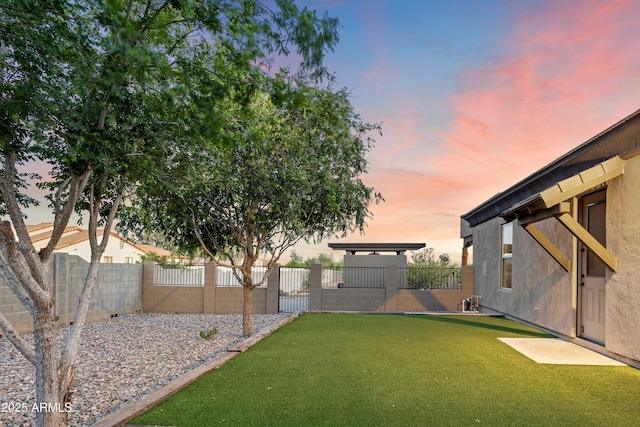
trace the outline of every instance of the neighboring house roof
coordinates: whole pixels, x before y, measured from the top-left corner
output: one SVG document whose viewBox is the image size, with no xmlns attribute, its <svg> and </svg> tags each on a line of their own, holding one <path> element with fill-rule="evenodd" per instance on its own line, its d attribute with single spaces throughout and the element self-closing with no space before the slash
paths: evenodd
<svg viewBox="0 0 640 427">
<path fill-rule="evenodd" d="M 637 155 L 640 151 L 640 139 L 626 136 L 636 127 L 640 125 L 640 109 L 587 141 L 531 175 L 461 216 L 472 227 L 506 212 L 507 213 L 537 197 L 538 194 L 548 190 L 562 181 L 602 164 L 618 155 L 623 160 Z"/>
<path fill-rule="evenodd" d="M 137 244 L 135 245 L 147 254 L 152 252 L 160 256 L 165 256 L 170 257 L 173 255 L 171 251 L 153 246 L 152 245 L 142 244 Z"/>
<path fill-rule="evenodd" d="M 67 227 L 54 250 L 60 250 L 89 240 L 88 230 L 78 226 Z M 51 237 L 53 230 L 53 223 L 43 223 L 39 224 L 26 226 L 33 243 L 37 243 L 41 242 L 44 246 Z M 129 241 L 117 233 L 110 231 L 110 236 L 133 247 L 146 254 L 150 252 L 154 252 L 159 255 L 165 255 L 169 256 L 171 252 L 164 249 L 144 244 L 137 244 Z M 97 230 L 98 237 L 103 235 L 104 230 Z"/>
<path fill-rule="evenodd" d="M 53 223 L 47 222 L 49 223 L 43 223 L 32 225 L 26 225 L 27 230 L 29 234 L 36 232 L 36 231 L 45 229 L 53 227 L 54 223 Z"/>
<path fill-rule="evenodd" d="M 40 226 L 50 224 L 49 228 L 53 228 L 53 223 L 44 223 L 37 226 L 27 226 L 27 230 L 32 242 L 38 242 L 44 240 L 49 240 L 51 236 L 52 232 L 51 230 L 47 231 L 43 231 L 39 233 L 35 233 L 40 230 L 44 230 L 48 227 L 37 227 Z M 63 235 L 73 232 L 82 231 L 83 229 L 79 227 L 68 227 L 64 229 Z"/>
</svg>

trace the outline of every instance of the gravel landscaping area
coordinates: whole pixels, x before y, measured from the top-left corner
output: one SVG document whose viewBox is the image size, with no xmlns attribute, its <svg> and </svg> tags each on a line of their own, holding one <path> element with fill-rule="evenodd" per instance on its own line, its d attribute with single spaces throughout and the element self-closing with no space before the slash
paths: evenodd
<svg viewBox="0 0 640 427">
<path fill-rule="evenodd" d="M 73 399 L 70 420 L 72 426 L 89 426 L 105 415 L 134 401 L 153 390 L 211 359 L 242 340 L 242 315 L 154 314 L 133 314 L 120 316 L 112 319 L 88 324 L 84 327 L 77 364 L 76 389 Z M 21 408 L 31 408 L 35 402 L 35 370 L 7 339 L 1 338 L 0 346 L 0 426 L 34 426 L 35 414 L 30 411 L 15 410 L 17 405 Z M 253 333 L 279 322 L 292 314 L 287 313 L 268 315 L 252 315 Z M 200 337 L 200 331 L 208 331 L 214 328 L 218 331 L 213 340 L 206 340 Z M 68 331 L 67 327 L 59 332 L 59 348 Z"/>
</svg>

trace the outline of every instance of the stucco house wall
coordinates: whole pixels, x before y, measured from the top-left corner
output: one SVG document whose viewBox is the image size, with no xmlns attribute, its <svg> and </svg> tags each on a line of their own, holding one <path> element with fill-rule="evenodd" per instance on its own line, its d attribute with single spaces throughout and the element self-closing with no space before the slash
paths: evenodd
<svg viewBox="0 0 640 427">
<path fill-rule="evenodd" d="M 513 266 L 512 289 L 501 289 L 501 227 L 504 222 L 501 218 L 495 218 L 474 227 L 473 233 L 474 259 L 474 293 L 482 296 L 481 305 L 561 333 L 567 335 L 575 334 L 575 304 L 571 276 L 561 267 L 520 227 L 514 227 L 513 244 Z M 536 224 L 547 236 L 555 236 L 555 244 L 566 256 L 570 256 L 573 239 L 570 233 L 554 219 L 548 219 Z"/>
<path fill-rule="evenodd" d="M 628 160 L 623 177 L 610 181 L 607 191 L 607 246 L 618 258 L 618 272 L 607 271 L 607 293 L 606 310 L 607 319 L 605 332 L 607 349 L 615 353 L 624 355 L 640 361 L 640 198 L 640 156 Z"/>
<path fill-rule="evenodd" d="M 119 239 L 117 235 L 111 235 L 100 262 L 104 264 L 111 263 L 118 264 L 123 263 L 127 263 L 131 264 L 140 262 L 142 256 L 145 252 L 125 241 Z M 90 261 L 91 257 L 91 248 L 88 240 L 84 240 L 58 250 L 74 255 L 78 256 L 86 261 Z"/>
<path fill-rule="evenodd" d="M 568 215 L 579 223 L 580 200 L 591 193 L 604 190 L 606 195 L 605 223 L 606 235 L 605 250 L 615 257 L 615 264 L 605 269 L 604 279 L 606 296 L 603 350 L 623 358 L 640 361 L 640 276 L 640 114 L 639 110 L 522 181 L 505 190 L 461 217 L 460 231 L 465 244 L 472 242 L 474 294 L 481 296 L 480 307 L 486 311 L 497 311 L 547 329 L 570 338 L 584 337 L 581 327 L 582 307 L 580 258 L 584 244 L 578 230 L 571 231 L 560 221 L 560 215 Z M 514 219 L 512 255 L 512 289 L 501 289 L 502 224 Z M 523 228 L 532 223 L 558 250 L 557 260 Z M 555 205 L 541 206 L 548 188 L 562 196 Z M 608 165 L 622 166 L 622 170 L 609 176 L 605 176 Z M 601 164 L 604 171 L 601 179 L 589 180 L 600 172 L 596 170 Z M 563 186 L 569 189 L 565 199 Z M 564 213 L 553 213 L 560 208 Z"/>
<path fill-rule="evenodd" d="M 115 232 L 111 231 L 107 245 L 101 259 L 101 263 L 107 264 L 110 263 L 118 264 L 122 263 L 131 264 L 140 262 L 141 256 L 153 252 L 159 255 L 171 256 L 170 252 L 161 248 L 157 248 L 149 245 L 139 245 L 127 240 Z M 91 260 L 91 250 L 87 230 L 77 226 L 72 226 L 66 228 L 54 252 L 65 253 L 78 256 L 88 262 Z M 36 251 L 47 246 L 53 229 L 53 223 L 44 223 L 40 224 L 27 226 Z M 101 239 L 103 230 L 99 230 L 97 238 Z"/>
</svg>

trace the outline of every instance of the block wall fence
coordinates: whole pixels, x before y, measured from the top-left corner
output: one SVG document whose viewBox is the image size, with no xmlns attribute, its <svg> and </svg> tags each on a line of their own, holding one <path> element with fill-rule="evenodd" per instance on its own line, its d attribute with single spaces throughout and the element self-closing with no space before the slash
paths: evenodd
<svg viewBox="0 0 640 427">
<path fill-rule="evenodd" d="M 189 313 L 222 314 L 241 313 L 243 304 L 243 287 L 217 286 L 216 267 L 213 263 L 205 265 L 204 286 L 177 286 L 157 285 L 155 263 L 139 264 L 101 264 L 87 317 L 87 322 L 103 320 L 119 315 L 141 312 L 156 313 Z M 385 267 L 385 288 L 338 288 L 328 289 L 322 287 L 322 269 L 320 265 L 312 265 L 309 276 L 309 311 L 396 312 L 460 311 L 462 300 L 473 295 L 473 266 L 463 266 L 462 289 L 454 290 L 426 290 L 398 289 L 398 266 Z M 78 256 L 57 252 L 52 259 L 49 272 L 55 296 L 56 313 L 60 327 L 67 326 L 73 321 L 84 279 L 88 270 L 88 263 Z M 0 311 L 21 334 L 33 331 L 33 319 L 0 277 Z M 278 312 L 279 286 L 279 271 L 275 268 L 264 285 L 253 290 L 253 314 L 272 314 Z"/>
<path fill-rule="evenodd" d="M 242 313 L 244 288 L 237 286 L 216 286 L 217 280 L 217 267 L 213 264 L 205 264 L 204 286 L 200 287 L 180 286 L 157 286 L 155 263 L 145 263 L 142 286 L 142 311 L 158 313 L 189 313 L 222 314 Z M 273 314 L 278 312 L 278 295 L 279 273 L 277 268 L 272 271 L 267 280 L 267 284 L 254 289 L 253 293 L 252 314 Z"/>
<path fill-rule="evenodd" d="M 101 264 L 99 270 L 90 305 L 87 314 L 87 322 L 92 322 L 107 319 L 114 315 L 134 313 L 142 308 L 142 298 L 141 287 L 143 271 L 143 264 Z M 73 322 L 84 280 L 90 265 L 83 259 L 75 255 L 69 255 L 65 253 L 54 253 L 49 266 L 49 275 L 55 298 L 55 313 L 59 316 L 58 325 L 67 326 Z M 23 333 L 33 332 L 33 320 L 30 314 L 8 287 L 2 278 L 0 278 L 0 311 L 11 323 L 18 332 Z"/>
<path fill-rule="evenodd" d="M 473 296 L 473 266 L 463 266 L 462 273 L 462 284 L 461 289 L 454 290 L 446 289 L 430 289 L 421 290 L 400 288 L 398 266 L 390 265 L 384 268 L 384 288 L 332 288 L 328 289 L 322 287 L 322 269 L 320 265 L 312 265 L 310 272 L 310 311 L 398 312 L 455 311 L 462 311 L 462 300 Z"/>
</svg>

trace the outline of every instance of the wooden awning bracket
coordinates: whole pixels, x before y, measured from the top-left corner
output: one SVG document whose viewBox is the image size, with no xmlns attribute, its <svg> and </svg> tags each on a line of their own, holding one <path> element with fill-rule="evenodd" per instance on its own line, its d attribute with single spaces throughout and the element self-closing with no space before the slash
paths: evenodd
<svg viewBox="0 0 640 427">
<path fill-rule="evenodd" d="M 601 260 L 602 260 L 609 269 L 614 272 L 617 270 L 617 258 L 597 240 L 569 214 L 565 213 L 557 216 L 556 218 L 577 238 L 582 242 Z"/>
<path fill-rule="evenodd" d="M 570 272 L 570 261 L 543 233 L 532 223 L 527 224 L 522 227 L 545 249 L 548 254 L 552 256 L 565 271 Z"/>
</svg>

